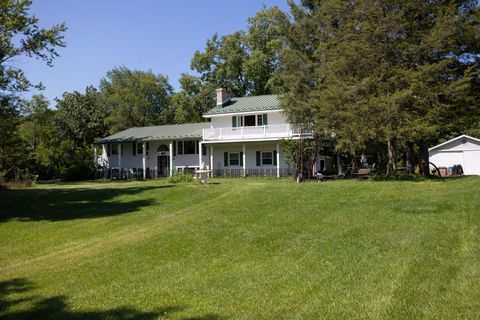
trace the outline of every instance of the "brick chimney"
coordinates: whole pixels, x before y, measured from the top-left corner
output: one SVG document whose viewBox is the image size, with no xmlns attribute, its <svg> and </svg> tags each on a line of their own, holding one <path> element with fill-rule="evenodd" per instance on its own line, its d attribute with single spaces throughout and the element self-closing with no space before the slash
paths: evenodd
<svg viewBox="0 0 480 320">
<path fill-rule="evenodd" d="M 221 106 L 230 99 L 230 97 L 228 91 L 225 87 L 221 87 L 221 88 L 216 89 L 216 96 L 217 106 Z"/>
</svg>

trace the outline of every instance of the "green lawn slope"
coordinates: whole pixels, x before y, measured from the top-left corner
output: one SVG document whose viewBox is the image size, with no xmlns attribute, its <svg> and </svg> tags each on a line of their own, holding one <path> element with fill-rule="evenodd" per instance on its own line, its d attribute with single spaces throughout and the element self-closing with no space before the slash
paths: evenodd
<svg viewBox="0 0 480 320">
<path fill-rule="evenodd" d="M 0 190 L 0 319 L 356 319 L 478 319 L 480 314 L 480 178 L 466 177 L 456 179 L 416 182 L 339 181 L 296 184 L 289 180 L 251 179 L 215 179 L 207 186 L 192 184 L 170 184 L 165 180 L 142 182 L 100 182 L 39 184 L 31 189 Z"/>
</svg>

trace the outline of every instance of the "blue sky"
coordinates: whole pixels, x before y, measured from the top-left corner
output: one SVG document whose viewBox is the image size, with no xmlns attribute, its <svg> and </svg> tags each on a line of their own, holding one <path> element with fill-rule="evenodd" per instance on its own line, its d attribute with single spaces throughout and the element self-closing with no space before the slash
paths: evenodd
<svg viewBox="0 0 480 320">
<path fill-rule="evenodd" d="M 83 91 L 87 85 L 97 86 L 101 78 L 105 76 L 106 72 L 116 66 L 123 66 L 133 69 L 148 70 L 168 76 L 171 84 L 178 90 L 178 79 L 182 73 L 194 73 L 190 69 L 190 61 L 196 49 L 203 50 L 207 39 L 217 32 L 222 36 L 247 27 L 246 19 L 254 15 L 264 4 L 268 7 L 276 5 L 283 9 L 287 9 L 287 0 L 176 0 L 172 1 L 158 0 L 34 0 L 30 12 L 38 17 L 40 25 L 47 27 L 60 22 L 65 22 L 68 28 L 65 35 L 66 47 L 58 50 L 61 56 L 54 61 L 54 66 L 50 68 L 43 62 L 28 58 L 19 58 L 14 62 L 26 72 L 30 80 L 35 83 L 42 82 L 46 88 L 42 92 L 53 104 L 53 98 L 61 96 L 63 92 L 76 90 Z M 27 98 L 39 91 L 33 90 L 23 95 Z"/>
</svg>

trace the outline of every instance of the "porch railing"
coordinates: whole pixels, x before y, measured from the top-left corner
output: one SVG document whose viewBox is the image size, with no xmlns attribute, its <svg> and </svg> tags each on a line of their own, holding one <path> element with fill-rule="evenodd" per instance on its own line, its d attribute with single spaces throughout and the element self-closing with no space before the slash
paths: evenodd
<svg viewBox="0 0 480 320">
<path fill-rule="evenodd" d="M 270 125 L 246 127 L 231 127 L 209 128 L 203 129 L 203 139 L 207 141 L 222 140 L 222 141 L 237 140 L 265 139 L 274 138 L 291 138 L 300 135 L 300 129 L 294 127 L 289 124 L 280 124 L 276 125 Z"/>
</svg>

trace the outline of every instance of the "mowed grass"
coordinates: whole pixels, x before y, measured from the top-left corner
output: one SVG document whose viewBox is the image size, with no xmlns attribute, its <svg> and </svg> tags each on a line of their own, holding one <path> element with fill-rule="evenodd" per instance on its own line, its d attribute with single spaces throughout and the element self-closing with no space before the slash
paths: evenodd
<svg viewBox="0 0 480 320">
<path fill-rule="evenodd" d="M 404 182 L 339 181 L 297 184 L 289 180 L 250 179 L 216 180 L 208 186 L 189 184 L 172 185 L 165 181 L 131 182 L 101 182 L 40 184 L 31 189 L 0 190 L 0 318 L 9 319 L 351 319 L 480 319 L 480 178 L 467 177 L 442 181 Z"/>
</svg>

